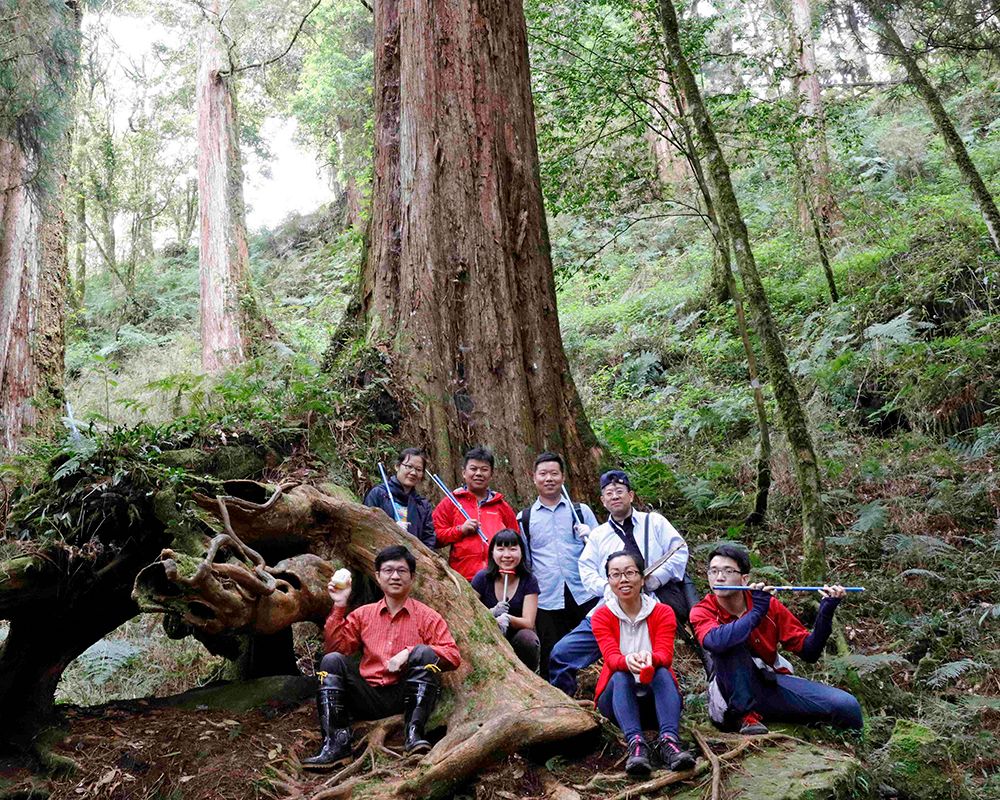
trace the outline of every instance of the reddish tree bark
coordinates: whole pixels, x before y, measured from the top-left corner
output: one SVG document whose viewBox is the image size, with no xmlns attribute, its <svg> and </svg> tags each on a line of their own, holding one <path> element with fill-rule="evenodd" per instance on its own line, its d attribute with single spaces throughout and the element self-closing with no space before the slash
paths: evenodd
<svg viewBox="0 0 1000 800">
<path fill-rule="evenodd" d="M 362 307 L 371 340 L 390 345 L 396 382 L 413 393 L 413 403 L 404 404 L 403 437 L 430 446 L 438 463 L 458 470 L 462 450 L 473 443 L 487 443 L 499 450 L 498 483 L 524 498 L 535 492 L 530 478 L 533 456 L 541 449 L 559 450 L 568 457 L 570 482 L 581 491 L 593 480 L 598 450 L 572 380 L 560 337 L 549 243 L 540 185 L 524 16 L 520 0 L 419 0 L 410 4 L 389 0 L 376 4 L 376 149 L 370 246 L 362 280 Z"/>
<path fill-rule="evenodd" d="M 245 361 L 252 305 L 248 301 L 248 251 L 243 192 L 243 177 L 235 97 L 231 76 L 232 65 L 218 22 L 218 0 L 214 0 L 213 13 L 205 17 L 197 85 L 198 150 L 198 187 L 200 230 L 200 291 L 202 366 L 208 372 L 215 372 Z"/>
</svg>

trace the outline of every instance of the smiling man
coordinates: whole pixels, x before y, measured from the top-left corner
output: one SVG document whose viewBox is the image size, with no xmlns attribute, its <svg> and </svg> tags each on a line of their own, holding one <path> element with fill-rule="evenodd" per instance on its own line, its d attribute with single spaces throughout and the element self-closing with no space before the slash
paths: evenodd
<svg viewBox="0 0 1000 800">
<path fill-rule="evenodd" d="M 452 492 L 468 516 L 467 520 L 448 498 L 442 499 L 433 512 L 433 522 L 439 548 L 450 544 L 449 566 L 471 581 L 476 574 L 487 565 L 487 553 L 490 540 L 500 530 L 517 528 L 516 514 L 500 493 L 489 488 L 494 470 L 494 454 L 486 447 L 474 447 L 465 454 L 462 474 L 464 485 Z"/>
<path fill-rule="evenodd" d="M 846 728 L 861 728 L 862 714 L 858 701 L 846 691 L 793 676 L 790 663 L 778 653 L 779 645 L 811 664 L 819 659 L 832 630 L 834 611 L 846 593 L 840 585 L 824 586 L 819 593 L 822 598 L 812 633 L 774 595 L 775 589 L 760 582 L 749 583 L 750 559 L 746 549 L 726 543 L 715 548 L 709 557 L 708 572 L 709 586 L 746 586 L 753 591 L 715 589 L 692 609 L 690 620 L 703 647 L 711 656 L 712 666 L 709 690 L 709 712 L 713 722 L 722 729 L 737 729 L 746 736 L 767 733 L 766 721 L 781 721 L 799 723 L 824 722 Z"/>
<path fill-rule="evenodd" d="M 324 640 L 326 652 L 317 675 L 321 679 L 317 703 L 323 744 L 319 755 L 302 761 L 304 767 L 326 769 L 352 755 L 349 719 L 379 719 L 404 712 L 405 752 L 422 753 L 431 749 L 423 731 L 439 696 L 439 673 L 459 667 L 461 657 L 444 619 L 434 610 L 410 596 L 416 569 L 416 559 L 408 549 L 398 545 L 382 549 L 375 558 L 375 578 L 385 598 L 346 613 L 352 584 L 338 585 L 333 578 L 327 588 L 334 605 L 324 627 Z M 360 666 L 347 657 L 361 650 Z"/>
<path fill-rule="evenodd" d="M 538 493 L 535 503 L 519 512 L 518 519 L 527 548 L 532 573 L 538 582 L 539 593 L 536 629 L 540 642 L 540 670 L 542 677 L 548 678 L 549 655 L 556 642 L 572 631 L 595 605 L 597 597 L 582 584 L 578 564 L 590 531 L 598 525 L 591 507 L 581 503 L 572 508 L 563 494 L 565 467 L 563 458 L 554 452 L 542 452 L 534 461 L 533 480 Z"/>
</svg>

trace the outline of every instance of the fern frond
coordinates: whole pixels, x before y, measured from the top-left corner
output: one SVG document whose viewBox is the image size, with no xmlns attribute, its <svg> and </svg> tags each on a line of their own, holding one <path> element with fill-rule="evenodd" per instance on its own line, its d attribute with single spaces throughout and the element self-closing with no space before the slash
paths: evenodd
<svg viewBox="0 0 1000 800">
<path fill-rule="evenodd" d="M 933 671 L 925 680 L 926 685 L 932 688 L 939 688 L 949 682 L 954 680 L 966 672 L 973 669 L 981 668 L 985 665 L 972 659 L 967 658 L 951 662 L 945 663 Z"/>
</svg>

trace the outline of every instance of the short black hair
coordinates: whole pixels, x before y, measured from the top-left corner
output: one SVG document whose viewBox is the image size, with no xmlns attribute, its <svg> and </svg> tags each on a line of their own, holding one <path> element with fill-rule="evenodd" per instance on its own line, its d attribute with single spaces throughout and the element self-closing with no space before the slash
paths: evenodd
<svg viewBox="0 0 1000 800">
<path fill-rule="evenodd" d="M 392 545 L 379 551 L 375 558 L 374 567 L 377 573 L 383 564 L 390 561 L 404 560 L 407 564 L 412 575 L 416 573 L 416 558 L 409 549 L 402 545 Z"/>
<path fill-rule="evenodd" d="M 467 465 L 470 460 L 474 460 L 488 463 L 492 469 L 495 465 L 494 453 L 489 449 L 483 446 L 476 446 L 467 451 L 464 455 L 463 468 Z"/>
<path fill-rule="evenodd" d="M 515 570 L 519 578 L 527 579 L 531 574 L 527 562 L 527 556 L 525 543 L 518 531 L 511 529 L 502 529 L 495 534 L 489 544 L 486 570 L 488 579 L 495 580 L 500 574 L 500 568 L 493 557 L 496 546 L 517 544 L 520 550 L 521 559 Z"/>
<path fill-rule="evenodd" d="M 399 452 L 395 463 L 397 467 L 402 464 L 410 456 L 418 457 L 422 458 L 425 468 L 428 462 L 428 457 L 426 452 L 422 448 L 416 447 L 407 447 Z"/>
<path fill-rule="evenodd" d="M 728 544 L 720 544 L 713 549 L 708 557 L 708 564 L 714 557 L 719 556 L 731 559 L 736 562 L 741 574 L 746 575 L 751 571 L 751 566 L 749 552 L 742 545 Z"/>
<path fill-rule="evenodd" d="M 609 573 L 609 567 L 610 561 L 616 558 L 624 556 L 631 558 L 636 567 L 641 574 L 645 571 L 645 563 L 643 557 L 639 554 L 632 551 L 624 550 L 620 550 L 609 555 L 605 562 L 605 571 L 607 576 Z"/>
<path fill-rule="evenodd" d="M 550 451 L 546 451 L 541 453 L 535 458 L 533 470 L 537 470 L 540 464 L 549 462 L 553 462 L 558 464 L 563 473 L 566 469 L 564 460 L 561 455 Z"/>
</svg>

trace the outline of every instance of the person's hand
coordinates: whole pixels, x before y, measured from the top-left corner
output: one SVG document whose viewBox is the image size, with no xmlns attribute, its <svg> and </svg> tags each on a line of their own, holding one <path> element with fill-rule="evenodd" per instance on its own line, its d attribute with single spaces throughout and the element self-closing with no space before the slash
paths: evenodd
<svg viewBox="0 0 1000 800">
<path fill-rule="evenodd" d="M 390 672 L 399 672 L 406 664 L 410 654 L 410 648 L 405 648 L 389 659 L 386 665 L 386 669 Z"/>
<path fill-rule="evenodd" d="M 397 520 L 396 523 L 405 533 L 409 532 L 408 524 L 409 525 L 408 521 L 401 520 Z"/>
<path fill-rule="evenodd" d="M 464 521 L 460 528 L 463 536 L 475 535 L 478 534 L 479 528 L 479 520 L 469 519 Z"/>
<path fill-rule="evenodd" d="M 508 601 L 504 601 L 502 600 L 490 609 L 491 614 L 496 618 L 509 612 L 510 605 Z"/>
<path fill-rule="evenodd" d="M 578 538 L 583 541 L 586 542 L 592 530 L 590 526 L 583 523 L 578 523 L 573 527 Z"/>
<path fill-rule="evenodd" d="M 644 587 L 651 592 L 655 592 L 662 584 L 660 578 L 654 575 L 650 575 L 645 578 Z"/>
<path fill-rule="evenodd" d="M 840 600 L 846 597 L 846 592 L 842 586 L 838 584 L 832 585 L 824 585 L 819 591 L 819 592 L 823 598 L 831 598 Z"/>
<path fill-rule="evenodd" d="M 763 582 L 757 582 L 748 585 L 750 589 L 756 592 L 763 592 L 775 597 L 777 593 L 776 587 L 769 585 L 767 585 Z"/>
<path fill-rule="evenodd" d="M 647 658 L 648 654 L 641 652 L 637 653 L 631 653 L 625 656 L 626 665 L 630 672 L 637 675 L 641 672 L 642 668 L 647 665 Z"/>
<path fill-rule="evenodd" d="M 333 602 L 334 606 L 341 607 L 346 607 L 351 593 L 352 585 L 352 579 L 349 577 L 345 586 L 341 588 L 335 585 L 332 577 L 327 586 L 328 593 Z"/>
<path fill-rule="evenodd" d="M 508 614 L 504 613 L 497 617 L 497 623 L 502 634 L 506 635 L 510 622 L 510 618 Z"/>
</svg>

